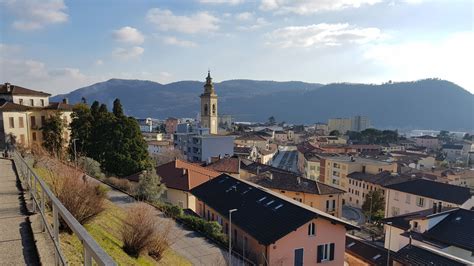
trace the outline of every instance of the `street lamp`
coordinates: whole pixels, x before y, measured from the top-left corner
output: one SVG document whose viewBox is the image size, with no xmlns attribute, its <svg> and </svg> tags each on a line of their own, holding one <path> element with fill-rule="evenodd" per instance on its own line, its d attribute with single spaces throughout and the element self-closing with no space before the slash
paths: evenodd
<svg viewBox="0 0 474 266">
<path fill-rule="evenodd" d="M 80 139 L 77 138 L 73 138 L 75 139 L 72 139 L 74 150 L 74 155 L 75 165 L 77 169 L 77 156 L 76 145 L 76 141 Z"/>
<path fill-rule="evenodd" d="M 387 266 L 391 265 L 390 264 L 390 251 L 391 235 L 391 228 L 392 222 L 388 222 L 385 224 L 389 225 L 389 235 L 388 244 L 387 259 Z"/>
<path fill-rule="evenodd" d="M 232 246 L 232 228 L 231 230 L 232 224 L 232 213 L 238 210 L 236 209 L 230 209 L 229 212 L 229 233 L 228 231 L 229 237 L 229 259 L 228 257 L 229 262 L 229 266 L 231 266 L 231 260 L 232 254 L 231 256 Z"/>
<path fill-rule="evenodd" d="M 372 204 L 373 192 L 372 194 L 368 194 L 368 196 L 370 199 L 370 203 L 369 218 L 369 223 L 371 223 L 372 209 Z"/>
</svg>

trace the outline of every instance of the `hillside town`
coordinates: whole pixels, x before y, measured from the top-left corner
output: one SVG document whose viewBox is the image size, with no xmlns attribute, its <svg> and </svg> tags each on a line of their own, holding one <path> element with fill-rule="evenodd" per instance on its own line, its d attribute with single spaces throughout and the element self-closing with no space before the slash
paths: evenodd
<svg viewBox="0 0 474 266">
<path fill-rule="evenodd" d="M 15 84 L 5 83 L 0 86 L 0 147 L 5 158 L 12 158 L 19 150 L 23 155 L 36 154 L 42 147 L 59 158 L 62 151 L 73 155 L 62 159 L 77 167 L 79 158 L 87 158 L 100 164 L 102 172 L 116 176 L 100 180 L 131 195 L 127 187 L 137 186 L 144 190 L 137 199 L 162 204 L 160 210 L 169 214 L 171 209 L 179 213 L 168 216 L 182 224 L 185 216 L 213 223 L 223 243 L 222 247 L 243 264 L 260 265 L 474 265 L 474 142 L 471 132 L 425 131 L 402 132 L 376 128 L 367 116 L 355 114 L 351 117 L 330 119 L 326 122 L 299 125 L 279 121 L 273 116 L 262 122 L 238 122 L 229 114 L 221 114 L 219 110 L 219 88 L 215 87 L 209 70 L 202 88 L 196 88 L 196 100 L 201 103 L 198 118 L 173 117 L 163 118 L 127 118 L 118 100 L 114 101 L 113 112 L 108 114 L 106 105 L 90 104 L 85 97 L 81 103 L 50 102 L 50 94 Z M 116 122 L 99 127 L 99 131 L 112 130 L 126 136 L 123 141 L 111 134 L 102 143 L 89 133 L 83 133 L 85 123 L 83 113 L 98 113 L 98 117 L 113 116 Z M 132 159 L 145 158 L 150 164 L 120 161 L 125 153 Z M 156 172 L 157 183 L 144 181 L 150 172 Z M 215 234 L 193 228 L 212 240 Z M 237 265 L 229 256 L 223 263 Z M 120 153 L 109 158 L 108 151 L 114 150 Z M 133 145 L 144 148 L 145 154 L 140 153 Z M 84 167 L 85 175 L 94 176 Z M 86 129 L 96 132 L 93 126 Z M 154 200 L 150 195 L 159 195 Z"/>
</svg>

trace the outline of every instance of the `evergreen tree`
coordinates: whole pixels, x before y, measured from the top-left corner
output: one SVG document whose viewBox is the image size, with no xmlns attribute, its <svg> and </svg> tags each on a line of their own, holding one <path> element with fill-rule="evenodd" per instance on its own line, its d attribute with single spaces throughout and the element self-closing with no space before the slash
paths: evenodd
<svg viewBox="0 0 474 266">
<path fill-rule="evenodd" d="M 137 191 L 137 197 L 142 200 L 153 202 L 158 200 L 162 194 L 166 189 L 165 185 L 161 183 L 161 178 L 157 175 L 155 170 L 150 167 L 140 175 L 139 180 Z"/>
<path fill-rule="evenodd" d="M 82 154 L 88 153 L 89 147 L 86 145 L 90 145 L 90 141 L 92 130 L 93 116 L 92 118 L 91 109 L 87 105 L 83 103 L 79 103 L 73 107 L 73 111 L 71 115 L 72 120 L 70 124 L 71 136 L 70 151 L 74 152 L 74 146 L 73 140 L 76 139 L 76 149 L 77 153 Z"/>
<path fill-rule="evenodd" d="M 61 113 L 58 112 L 45 119 L 45 120 L 41 128 L 43 137 L 43 145 L 48 152 L 53 155 L 60 157 L 62 152 L 64 142 L 63 135 L 63 131 L 64 125 L 63 121 L 61 117 Z"/>
<path fill-rule="evenodd" d="M 384 217 L 385 202 L 384 197 L 381 191 L 382 190 L 375 190 L 371 191 L 366 195 L 365 200 L 362 206 L 362 209 L 366 217 L 370 217 L 372 222 L 373 221 L 378 221 Z"/>
<path fill-rule="evenodd" d="M 120 118 L 124 116 L 124 114 L 122 106 L 120 101 L 118 98 L 114 100 L 113 105 L 113 114 L 118 118 Z"/>
</svg>

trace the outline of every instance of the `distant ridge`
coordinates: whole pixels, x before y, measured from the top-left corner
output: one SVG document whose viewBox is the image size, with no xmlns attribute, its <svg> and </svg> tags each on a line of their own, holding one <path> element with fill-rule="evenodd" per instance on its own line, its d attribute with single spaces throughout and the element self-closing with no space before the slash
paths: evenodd
<svg viewBox="0 0 474 266">
<path fill-rule="evenodd" d="M 273 115 L 279 121 L 295 123 L 312 123 L 334 117 L 346 117 L 358 114 L 369 116 L 375 126 L 395 128 L 423 128 L 457 130 L 474 130 L 474 95 L 452 82 L 438 79 L 428 79 L 410 82 L 387 83 L 380 85 L 348 83 L 335 83 L 326 85 L 296 81 L 283 82 L 236 79 L 215 83 L 216 91 L 219 96 L 219 113 L 233 114 L 237 121 L 266 121 L 268 117 Z M 202 90 L 203 82 L 195 81 L 179 81 L 163 85 L 152 81 L 112 79 L 72 91 L 71 93 L 55 96 L 54 101 L 67 97 L 71 103 L 79 102 L 83 96 L 90 103 L 95 100 L 105 102 L 111 108 L 114 98 L 120 98 L 127 114 L 139 117 L 150 117 L 165 118 L 169 116 L 186 117 L 195 117 L 199 109 L 199 95 Z"/>
</svg>

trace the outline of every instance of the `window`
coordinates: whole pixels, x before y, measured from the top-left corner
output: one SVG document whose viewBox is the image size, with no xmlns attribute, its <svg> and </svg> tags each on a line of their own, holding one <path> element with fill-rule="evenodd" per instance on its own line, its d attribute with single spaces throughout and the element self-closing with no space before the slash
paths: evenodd
<svg viewBox="0 0 474 266">
<path fill-rule="evenodd" d="M 216 106 L 214 103 L 212 106 L 212 112 L 214 116 L 216 113 Z"/>
<path fill-rule="evenodd" d="M 417 206 L 422 207 L 424 207 L 424 198 L 420 197 L 418 197 L 416 202 Z"/>
<path fill-rule="evenodd" d="M 19 117 L 19 128 L 24 128 L 24 121 L 23 117 Z"/>
<path fill-rule="evenodd" d="M 19 104 L 22 105 L 23 105 L 23 99 L 19 99 Z"/>
<path fill-rule="evenodd" d="M 45 116 L 41 116 L 41 124 L 44 125 L 46 120 L 46 117 Z"/>
<path fill-rule="evenodd" d="M 15 127 L 14 124 L 14 117 L 9 117 L 9 124 L 10 128 L 14 128 Z"/>
<path fill-rule="evenodd" d="M 32 99 L 30 99 L 30 106 L 34 106 L 34 100 Z"/>
<path fill-rule="evenodd" d="M 31 116 L 30 118 L 31 122 L 31 127 L 35 127 L 36 125 L 36 121 L 35 116 Z"/>
<path fill-rule="evenodd" d="M 409 204 L 410 204 L 411 198 L 410 199 L 410 194 L 407 194 L 406 197 L 406 203 Z"/>
<path fill-rule="evenodd" d="M 32 140 L 35 141 L 37 140 L 37 137 L 36 132 L 33 132 L 32 135 Z"/>
<path fill-rule="evenodd" d="M 25 136 L 26 135 L 22 134 L 20 136 L 20 142 L 21 144 L 25 144 Z"/>
<path fill-rule="evenodd" d="M 395 191 L 394 198 L 394 200 L 398 201 L 399 199 L 399 192 L 397 191 Z"/>
<path fill-rule="evenodd" d="M 400 213 L 400 209 L 396 207 L 392 207 L 392 216 L 398 216 Z"/>
<path fill-rule="evenodd" d="M 330 261 L 334 260 L 334 256 L 335 244 L 333 243 L 328 244 L 318 245 L 317 250 L 317 262 Z"/>
<path fill-rule="evenodd" d="M 41 102 L 41 106 L 45 106 L 45 102 L 44 99 L 41 99 L 40 102 Z"/>
<path fill-rule="evenodd" d="M 308 226 L 308 235 L 310 236 L 314 236 L 315 234 L 315 225 L 312 221 Z"/>
</svg>

